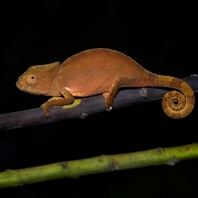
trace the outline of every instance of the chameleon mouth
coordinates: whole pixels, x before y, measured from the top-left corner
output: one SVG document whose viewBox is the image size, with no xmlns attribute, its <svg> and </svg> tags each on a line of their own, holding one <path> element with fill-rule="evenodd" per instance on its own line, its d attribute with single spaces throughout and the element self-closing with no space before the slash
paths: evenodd
<svg viewBox="0 0 198 198">
<path fill-rule="evenodd" d="M 23 88 L 22 83 L 22 82 L 18 80 L 16 83 L 16 87 L 21 90 L 23 90 L 22 86 Z"/>
<path fill-rule="evenodd" d="M 19 79 L 16 83 L 16 87 L 21 90 L 24 91 L 28 90 L 28 86 L 27 88 L 26 83 L 25 85 L 23 81 Z"/>
<path fill-rule="evenodd" d="M 29 91 L 28 91 L 26 87 L 24 86 L 22 81 L 18 80 L 16 83 L 16 87 L 20 90 L 28 93 L 32 93 Z"/>
<path fill-rule="evenodd" d="M 38 95 L 46 95 L 48 92 L 45 90 L 41 90 L 38 88 L 34 86 L 31 87 L 26 85 L 23 81 L 19 79 L 16 83 L 16 87 L 20 90 L 27 93 Z"/>
</svg>

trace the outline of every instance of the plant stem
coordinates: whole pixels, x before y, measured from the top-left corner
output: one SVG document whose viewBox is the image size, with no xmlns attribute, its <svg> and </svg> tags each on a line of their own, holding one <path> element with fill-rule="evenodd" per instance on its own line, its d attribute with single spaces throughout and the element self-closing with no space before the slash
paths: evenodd
<svg viewBox="0 0 198 198">
<path fill-rule="evenodd" d="M 17 186 L 22 186 L 28 184 L 58 179 L 63 178 L 76 178 L 85 175 L 97 173 L 108 172 L 118 170 L 130 169 L 143 167 L 157 165 L 168 165 L 172 166 L 180 161 L 194 159 L 198 158 L 198 144 L 194 143 L 192 144 L 169 148 L 158 148 L 146 151 L 136 152 L 124 154 L 110 155 L 103 155 L 96 157 L 85 159 L 71 161 L 67 161 L 55 163 L 52 164 L 16 170 L 7 170 L 0 173 L 0 188 L 3 188 Z"/>
</svg>

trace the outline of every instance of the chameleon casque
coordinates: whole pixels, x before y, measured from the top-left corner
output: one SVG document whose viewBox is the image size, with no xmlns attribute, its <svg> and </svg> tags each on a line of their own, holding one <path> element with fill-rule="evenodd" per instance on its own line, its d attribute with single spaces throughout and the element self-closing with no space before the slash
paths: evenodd
<svg viewBox="0 0 198 198">
<path fill-rule="evenodd" d="M 95 49 L 86 50 L 76 54 L 67 59 L 61 64 L 58 61 L 50 64 L 31 66 L 17 79 L 16 86 L 21 90 L 33 94 L 51 96 L 53 97 L 46 102 L 42 106 L 46 115 L 49 115 L 49 108 L 53 106 L 61 106 L 73 103 L 75 97 L 83 97 L 101 94 L 104 96 L 107 110 L 111 110 L 113 103 L 113 101 L 120 87 L 164 87 L 176 89 L 165 94 L 162 100 L 162 107 L 164 111 L 169 117 L 177 119 L 183 118 L 190 114 L 194 107 L 195 97 L 191 87 L 185 82 L 177 78 L 173 77 L 154 74 L 145 69 L 135 61 L 126 55 L 114 50 L 103 48 L 97 48 Z"/>
</svg>

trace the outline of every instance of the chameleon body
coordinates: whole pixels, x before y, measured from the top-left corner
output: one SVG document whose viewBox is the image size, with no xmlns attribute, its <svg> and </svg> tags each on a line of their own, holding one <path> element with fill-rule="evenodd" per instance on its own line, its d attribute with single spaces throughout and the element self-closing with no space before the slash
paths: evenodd
<svg viewBox="0 0 198 198">
<path fill-rule="evenodd" d="M 165 94 L 162 101 L 162 108 L 167 115 L 172 118 L 179 119 L 187 116 L 193 110 L 195 101 L 194 93 L 188 84 L 178 78 L 154 74 L 145 69 L 135 61 L 126 55 L 114 50 L 103 48 L 97 48 L 95 49 L 85 50 L 67 59 L 61 64 L 59 62 L 43 65 L 30 66 L 19 78 L 16 84 L 17 87 L 21 90 L 29 93 L 41 95 L 52 96 L 52 98 L 42 105 L 43 108 L 46 115 L 49 115 L 49 108 L 53 106 L 60 106 L 70 104 L 74 101 L 74 97 L 83 97 L 101 94 L 104 96 L 107 110 L 112 109 L 113 101 L 120 87 L 164 87 L 176 89 Z"/>
</svg>

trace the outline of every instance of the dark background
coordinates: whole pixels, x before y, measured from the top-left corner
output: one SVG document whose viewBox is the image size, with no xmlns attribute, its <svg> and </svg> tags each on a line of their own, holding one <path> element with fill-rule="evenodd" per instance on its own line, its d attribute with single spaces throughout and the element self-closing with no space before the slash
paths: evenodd
<svg viewBox="0 0 198 198">
<path fill-rule="evenodd" d="M 134 59 L 147 69 L 155 73 L 182 78 L 197 73 L 198 18 L 197 7 L 189 2 L 169 3 L 165 1 L 142 1 L 122 0 L 79 1 L 41 0 L 28 2 L 7 1 L 0 6 L 0 45 L 1 49 L 0 66 L 0 113 L 6 113 L 38 107 L 48 99 L 47 97 L 33 95 L 22 92 L 16 88 L 15 83 L 20 75 L 31 65 L 51 63 L 57 61 L 61 62 L 70 56 L 83 50 L 92 48 L 103 47 L 114 49 L 123 52 Z M 62 161 L 93 157 L 103 154 L 115 154 L 139 151 L 160 147 L 178 146 L 198 141 L 197 133 L 194 128 L 197 123 L 198 110 L 197 106 L 187 118 L 180 120 L 173 120 L 166 116 L 161 107 L 161 102 L 154 102 L 101 113 L 87 117 L 83 120 L 74 119 L 44 126 L 5 131 L 0 132 L 0 171 L 7 169 L 17 169 L 30 167 Z M 160 166 L 98 174 L 86 176 L 76 179 L 64 179 L 46 182 L 20 187 L 0 190 L 0 197 L 48 197 L 52 195 L 56 197 L 121 197 L 125 198 L 132 197 L 197 197 L 197 179 L 198 173 L 197 168 L 198 162 L 195 160 L 178 163 L 175 167 Z"/>
</svg>

